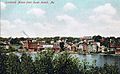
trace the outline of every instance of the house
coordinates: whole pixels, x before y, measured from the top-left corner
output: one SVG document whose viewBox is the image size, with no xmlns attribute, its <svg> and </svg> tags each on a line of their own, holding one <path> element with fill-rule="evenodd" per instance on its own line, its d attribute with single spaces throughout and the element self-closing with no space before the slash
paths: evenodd
<svg viewBox="0 0 120 74">
<path fill-rule="evenodd" d="M 23 48 L 27 49 L 29 51 L 39 51 L 44 49 L 42 44 L 40 42 L 29 40 L 25 40 L 27 41 L 23 41 L 22 45 L 23 43 Z"/>
<path fill-rule="evenodd" d="M 79 43 L 78 49 L 81 51 L 83 51 L 83 44 L 81 43 Z"/>
<path fill-rule="evenodd" d="M 83 51 L 84 53 L 88 53 L 88 44 L 85 42 L 83 42 Z"/>
<path fill-rule="evenodd" d="M 104 49 L 105 51 L 106 47 L 102 45 L 101 47 L 100 45 L 101 52 L 105 52 Z"/>
<path fill-rule="evenodd" d="M 115 51 L 116 49 L 116 45 L 113 41 L 113 43 L 110 43 L 109 46 L 109 50 L 111 51 Z"/>
<path fill-rule="evenodd" d="M 120 45 L 117 45 L 116 47 L 115 54 L 120 54 Z"/>
<path fill-rule="evenodd" d="M 59 51 L 60 49 L 60 47 L 59 42 L 58 44 L 57 42 L 53 44 L 53 50 L 55 51 Z"/>
<path fill-rule="evenodd" d="M 120 54 L 120 49 L 117 49 L 115 52 L 115 54 Z"/>
<path fill-rule="evenodd" d="M 89 44 L 88 47 L 88 51 L 89 53 L 94 51 L 93 50 L 92 44 Z"/>
<path fill-rule="evenodd" d="M 29 51 L 40 51 L 45 49 L 50 48 L 56 51 L 59 51 L 60 49 L 59 45 L 60 44 L 56 43 L 49 45 L 45 44 L 42 42 L 35 41 L 29 40 L 24 41 L 22 42 L 23 46 L 23 48 L 27 49 Z"/>
<path fill-rule="evenodd" d="M 73 51 L 77 51 L 77 46 L 74 44 L 72 44 L 71 49 Z"/>
<path fill-rule="evenodd" d="M 4 42 L 0 42 L 0 46 L 6 49 L 9 49 L 10 47 L 10 45 L 8 43 Z"/>
<path fill-rule="evenodd" d="M 97 46 L 96 42 L 94 42 L 91 44 L 91 48 L 90 52 L 97 52 Z"/>
</svg>

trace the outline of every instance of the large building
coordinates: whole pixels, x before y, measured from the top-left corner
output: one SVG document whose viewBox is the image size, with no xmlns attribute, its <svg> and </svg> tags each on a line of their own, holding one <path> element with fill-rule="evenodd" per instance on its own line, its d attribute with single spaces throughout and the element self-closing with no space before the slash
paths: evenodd
<svg viewBox="0 0 120 74">
<path fill-rule="evenodd" d="M 23 41 L 22 45 L 23 43 L 23 48 L 27 49 L 29 51 L 38 51 L 43 49 L 43 47 L 42 43 L 36 41 L 30 40 L 25 40 L 27 41 Z"/>
<path fill-rule="evenodd" d="M 58 44 L 56 43 L 55 43 L 52 45 L 47 45 L 42 42 L 35 41 L 31 40 L 27 40 L 22 42 L 23 46 L 23 48 L 27 49 L 29 51 L 40 51 L 47 48 L 51 48 L 56 51 L 58 51 L 60 48 Z"/>
</svg>

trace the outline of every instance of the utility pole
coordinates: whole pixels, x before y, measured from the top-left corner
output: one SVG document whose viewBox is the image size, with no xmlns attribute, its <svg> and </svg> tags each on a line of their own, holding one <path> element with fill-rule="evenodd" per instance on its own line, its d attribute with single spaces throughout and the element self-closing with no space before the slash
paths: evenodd
<svg viewBox="0 0 120 74">
<path fill-rule="evenodd" d="M 21 32 L 28 37 L 29 38 L 30 38 L 28 34 L 24 31 Z"/>
<path fill-rule="evenodd" d="M 2 30 L 1 25 L 1 18 L 0 19 L 0 37 L 2 37 L 1 34 L 1 28 Z M 1 13 L 0 12 L 0 17 L 1 17 Z"/>
</svg>

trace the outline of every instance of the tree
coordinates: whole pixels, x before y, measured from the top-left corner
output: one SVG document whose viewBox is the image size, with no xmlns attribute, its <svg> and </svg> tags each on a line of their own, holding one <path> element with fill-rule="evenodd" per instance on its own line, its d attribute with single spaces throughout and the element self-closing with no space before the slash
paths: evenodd
<svg viewBox="0 0 120 74">
<path fill-rule="evenodd" d="M 21 74 L 20 64 L 20 60 L 18 56 L 12 53 L 10 53 L 8 57 L 7 62 L 8 63 L 7 66 L 7 73 L 10 74 Z"/>
<path fill-rule="evenodd" d="M 44 39 L 46 44 L 51 44 L 51 42 L 52 38 L 45 37 L 42 39 Z"/>
<path fill-rule="evenodd" d="M 0 51 L 0 74 L 6 74 L 7 72 L 7 61 L 8 57 L 5 53 L 1 53 Z"/>
<path fill-rule="evenodd" d="M 22 74 L 33 74 L 34 72 L 34 67 L 32 59 L 29 54 L 28 56 L 26 53 L 23 53 L 21 57 L 21 68 Z"/>
<path fill-rule="evenodd" d="M 14 38 L 13 40 L 13 37 L 10 41 L 11 44 L 20 44 L 20 39 L 18 38 Z"/>
<path fill-rule="evenodd" d="M 72 37 L 68 37 L 66 42 L 73 42 L 74 40 L 74 38 Z"/>
<path fill-rule="evenodd" d="M 79 60 L 76 58 L 71 57 L 68 53 L 64 52 L 60 54 L 56 57 L 55 58 L 53 61 L 55 62 L 53 62 L 54 64 L 54 70 L 55 74 L 80 74 L 80 69 L 79 71 L 80 65 Z"/>
<path fill-rule="evenodd" d="M 58 41 L 60 38 L 61 37 L 58 36 L 54 37 L 54 42 Z"/>
<path fill-rule="evenodd" d="M 0 52 L 3 53 L 8 53 L 17 51 L 18 50 L 14 48 L 10 46 L 10 47 L 11 48 L 7 49 L 4 47 L 0 46 Z"/>
<path fill-rule="evenodd" d="M 105 38 L 103 42 L 100 43 L 106 47 L 109 47 L 110 43 L 110 39 L 109 38 Z"/>
<path fill-rule="evenodd" d="M 7 38 L 0 37 L 0 41 L 4 42 L 8 39 Z"/>
<path fill-rule="evenodd" d="M 102 38 L 99 34 L 98 36 L 93 36 L 94 41 L 96 42 L 100 42 Z"/>
<path fill-rule="evenodd" d="M 62 51 L 64 51 L 64 47 L 65 43 L 64 42 L 60 42 L 60 47 Z"/>
<path fill-rule="evenodd" d="M 38 58 L 37 56 L 34 64 L 35 64 L 35 74 L 53 74 L 54 72 L 52 61 L 53 57 L 53 51 L 49 50 L 47 50 L 47 51 L 39 53 L 38 56 Z"/>
</svg>

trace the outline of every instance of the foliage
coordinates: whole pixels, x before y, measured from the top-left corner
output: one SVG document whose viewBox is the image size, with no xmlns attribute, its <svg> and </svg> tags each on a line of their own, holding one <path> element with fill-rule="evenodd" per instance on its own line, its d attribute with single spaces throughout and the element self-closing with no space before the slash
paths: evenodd
<svg viewBox="0 0 120 74">
<path fill-rule="evenodd" d="M 0 52 L 0 74 L 6 74 L 7 72 L 7 62 L 8 56 L 5 54 Z"/>
<path fill-rule="evenodd" d="M 65 43 L 64 42 L 60 42 L 60 45 L 61 51 L 64 51 L 64 47 Z"/>
<path fill-rule="evenodd" d="M 44 74 L 53 74 L 53 70 L 54 72 L 52 62 L 53 56 L 53 52 L 49 50 L 46 50 L 46 51 L 38 53 L 39 56 L 37 57 L 36 58 L 34 65 L 35 63 L 35 73 L 37 74 L 41 74 L 39 73 Z"/>
<path fill-rule="evenodd" d="M 58 53 L 53 53 L 53 51 L 52 51 L 48 49 L 44 51 L 38 53 L 35 59 L 33 61 L 31 55 L 28 54 L 30 53 L 22 53 L 22 56 L 21 57 L 11 53 L 8 55 L 5 53 L 0 53 L 0 74 L 119 74 L 119 70 L 117 66 L 118 65 L 110 65 L 106 64 L 102 67 L 100 67 L 96 66 L 96 61 L 94 61 L 93 65 L 89 65 L 89 62 L 83 61 L 82 62 L 77 58 L 74 57 L 70 54 L 69 54 L 65 51 Z"/>
<path fill-rule="evenodd" d="M 72 37 L 68 37 L 66 42 L 73 42 L 74 40 L 74 38 Z"/>
<path fill-rule="evenodd" d="M 3 48 L 5 47 L 0 46 L 0 52 L 3 53 L 8 53 L 17 51 L 18 50 L 12 47 L 8 48 L 10 49 Z"/>
<path fill-rule="evenodd" d="M 54 42 L 58 41 L 60 38 L 61 37 L 58 36 L 54 37 Z"/>
<path fill-rule="evenodd" d="M 110 41 L 110 39 L 108 38 L 104 38 L 104 41 L 100 43 L 102 44 L 100 45 L 104 45 L 105 47 L 109 47 Z"/>
<path fill-rule="evenodd" d="M 18 38 L 12 38 L 10 41 L 11 44 L 20 44 L 20 39 Z"/>
<path fill-rule="evenodd" d="M 7 40 L 7 38 L 0 37 L 0 43 L 2 41 L 3 42 Z"/>
<path fill-rule="evenodd" d="M 20 60 L 18 56 L 12 53 L 10 53 L 7 60 L 7 66 L 6 70 L 7 68 L 7 73 L 10 74 L 21 74 L 20 64 Z"/>
<path fill-rule="evenodd" d="M 59 53 L 55 58 L 53 63 L 54 65 L 54 70 L 55 74 L 76 74 L 80 73 L 79 66 L 80 68 L 79 60 L 77 58 L 73 58 L 71 55 L 66 52 L 62 52 L 64 53 Z"/>
<path fill-rule="evenodd" d="M 94 41 L 96 42 L 100 42 L 102 38 L 99 34 L 98 36 L 93 36 Z"/>
<path fill-rule="evenodd" d="M 31 56 L 26 54 L 27 53 L 23 53 L 21 57 L 21 70 L 23 74 L 33 74 L 34 72 L 34 67 L 33 62 Z"/>
</svg>

